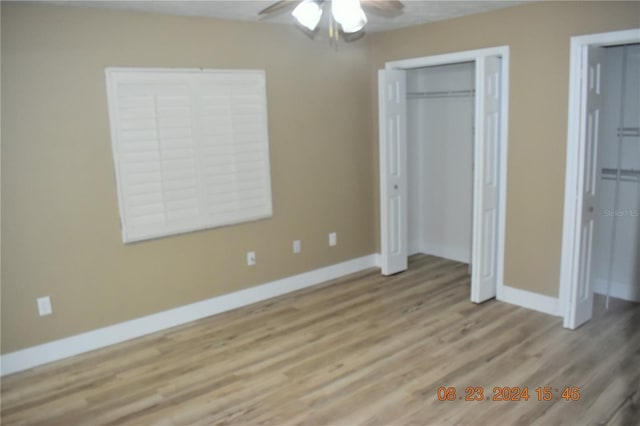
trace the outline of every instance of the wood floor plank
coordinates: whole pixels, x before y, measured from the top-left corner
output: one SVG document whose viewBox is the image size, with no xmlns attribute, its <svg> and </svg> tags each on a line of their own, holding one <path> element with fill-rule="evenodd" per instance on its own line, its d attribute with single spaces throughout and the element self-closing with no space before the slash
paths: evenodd
<svg viewBox="0 0 640 426">
<path fill-rule="evenodd" d="M 640 425 L 640 305 L 615 300 L 607 312 L 596 297 L 595 318 L 576 331 L 563 330 L 560 319 L 493 300 L 479 305 L 469 302 L 470 284 L 467 265 L 422 254 L 411 258 L 409 271 L 386 278 L 373 269 L 148 336 L 2 378 L 1 420 L 3 425 L 26 424 L 97 425 L 117 424 L 148 425 L 223 424 L 432 425 L 465 424 L 579 424 Z M 580 386 L 581 398 L 577 401 L 538 401 L 535 387 Z M 492 401 L 493 387 L 529 387 L 529 401 Z M 476 401 L 461 400 L 467 387 L 483 387 L 485 400 Z M 439 401 L 436 394 L 441 386 L 457 389 L 455 401 Z"/>
</svg>

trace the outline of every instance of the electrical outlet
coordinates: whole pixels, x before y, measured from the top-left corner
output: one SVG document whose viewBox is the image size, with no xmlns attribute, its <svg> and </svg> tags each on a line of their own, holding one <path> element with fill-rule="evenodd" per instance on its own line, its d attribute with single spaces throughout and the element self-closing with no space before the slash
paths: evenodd
<svg viewBox="0 0 640 426">
<path fill-rule="evenodd" d="M 300 253 L 301 251 L 301 242 L 300 240 L 297 240 L 293 241 L 293 253 L 296 254 Z"/>
<path fill-rule="evenodd" d="M 248 266 L 252 266 L 256 264 L 256 256 L 255 251 L 249 251 L 251 252 L 247 252 L 247 264 Z"/>
<path fill-rule="evenodd" d="M 49 296 L 47 296 L 43 297 L 37 298 L 37 302 L 38 310 L 40 316 L 44 316 L 52 314 L 52 308 L 51 301 Z"/>
<path fill-rule="evenodd" d="M 329 246 L 336 246 L 337 244 L 337 236 L 336 232 L 333 232 L 329 234 Z"/>
</svg>

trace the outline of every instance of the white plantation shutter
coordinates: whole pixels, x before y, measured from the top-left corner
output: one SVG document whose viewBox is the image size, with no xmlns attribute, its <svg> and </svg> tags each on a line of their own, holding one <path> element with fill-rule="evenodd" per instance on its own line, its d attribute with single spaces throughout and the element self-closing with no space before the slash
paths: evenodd
<svg viewBox="0 0 640 426">
<path fill-rule="evenodd" d="M 265 218 L 272 215 L 265 79 L 264 71 L 122 69 L 107 68 L 106 78 L 112 141 L 123 238 L 125 243 Z"/>
</svg>

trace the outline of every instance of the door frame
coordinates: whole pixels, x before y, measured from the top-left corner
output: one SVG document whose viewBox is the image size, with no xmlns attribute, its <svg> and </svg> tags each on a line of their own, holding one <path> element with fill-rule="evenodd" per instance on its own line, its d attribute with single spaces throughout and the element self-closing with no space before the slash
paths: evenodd
<svg viewBox="0 0 640 426">
<path fill-rule="evenodd" d="M 484 82 L 479 81 L 478 66 L 487 57 L 499 56 L 501 60 L 501 89 L 500 112 L 500 142 L 498 167 L 499 167 L 498 220 L 497 232 L 496 275 L 496 289 L 489 289 L 471 288 L 471 301 L 477 303 L 482 302 L 480 294 L 495 293 L 497 299 L 502 299 L 504 284 L 504 269 L 506 205 L 508 127 L 509 74 L 509 46 L 500 46 L 495 47 L 428 56 L 385 62 L 385 70 L 408 70 L 433 66 L 455 64 L 465 62 L 474 62 L 476 66 L 475 82 L 476 91 Z M 480 222 L 481 212 L 476 199 L 478 192 L 476 188 L 479 183 L 474 172 L 473 216 L 472 249 L 475 245 L 478 230 L 475 224 Z M 482 152 L 479 148 L 483 147 L 484 133 L 477 131 L 474 136 L 474 152 Z M 482 109 L 478 105 L 482 100 L 476 97 L 474 125 L 477 130 Z M 386 225 L 380 217 L 381 230 Z M 472 274 L 480 268 L 472 268 Z M 472 264 L 475 257 L 472 255 Z"/>
<path fill-rule="evenodd" d="M 586 66 L 587 56 L 582 53 L 591 46 L 607 46 L 640 42 L 640 28 L 633 29 L 571 37 L 569 83 L 569 95 L 567 141 L 567 151 L 564 210 L 559 297 L 560 312 L 563 312 L 563 327 L 573 329 L 577 327 L 571 322 L 572 312 L 576 309 L 577 300 L 579 261 L 579 242 L 581 237 L 582 203 L 579 184 L 584 178 L 584 164 L 580 164 L 580 154 L 585 148 L 584 141 L 580 139 L 581 129 L 581 112 L 586 106 L 585 100 L 580 97 L 587 82 L 581 79 L 582 69 Z"/>
</svg>

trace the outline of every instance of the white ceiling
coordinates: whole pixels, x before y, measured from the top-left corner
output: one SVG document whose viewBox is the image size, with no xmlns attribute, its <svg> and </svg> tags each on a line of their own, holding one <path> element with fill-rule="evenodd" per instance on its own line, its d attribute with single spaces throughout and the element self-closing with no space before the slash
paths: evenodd
<svg viewBox="0 0 640 426">
<path fill-rule="evenodd" d="M 258 16 L 258 12 L 277 0 L 200 0 L 170 1 L 156 0 L 108 1 L 97 0 L 95 1 L 46 1 L 50 3 L 108 9 L 129 10 L 177 15 L 209 17 L 231 20 L 258 21 L 283 24 L 293 24 L 293 19 L 288 12 L 273 14 L 266 16 Z M 419 0 L 403 0 L 405 7 L 400 15 L 391 17 L 367 12 L 369 22 L 366 28 L 367 32 L 377 32 L 469 15 L 525 3 L 536 0 L 500 1 L 486 1 L 482 0 L 468 1 L 449 0 L 443 1 Z"/>
</svg>

